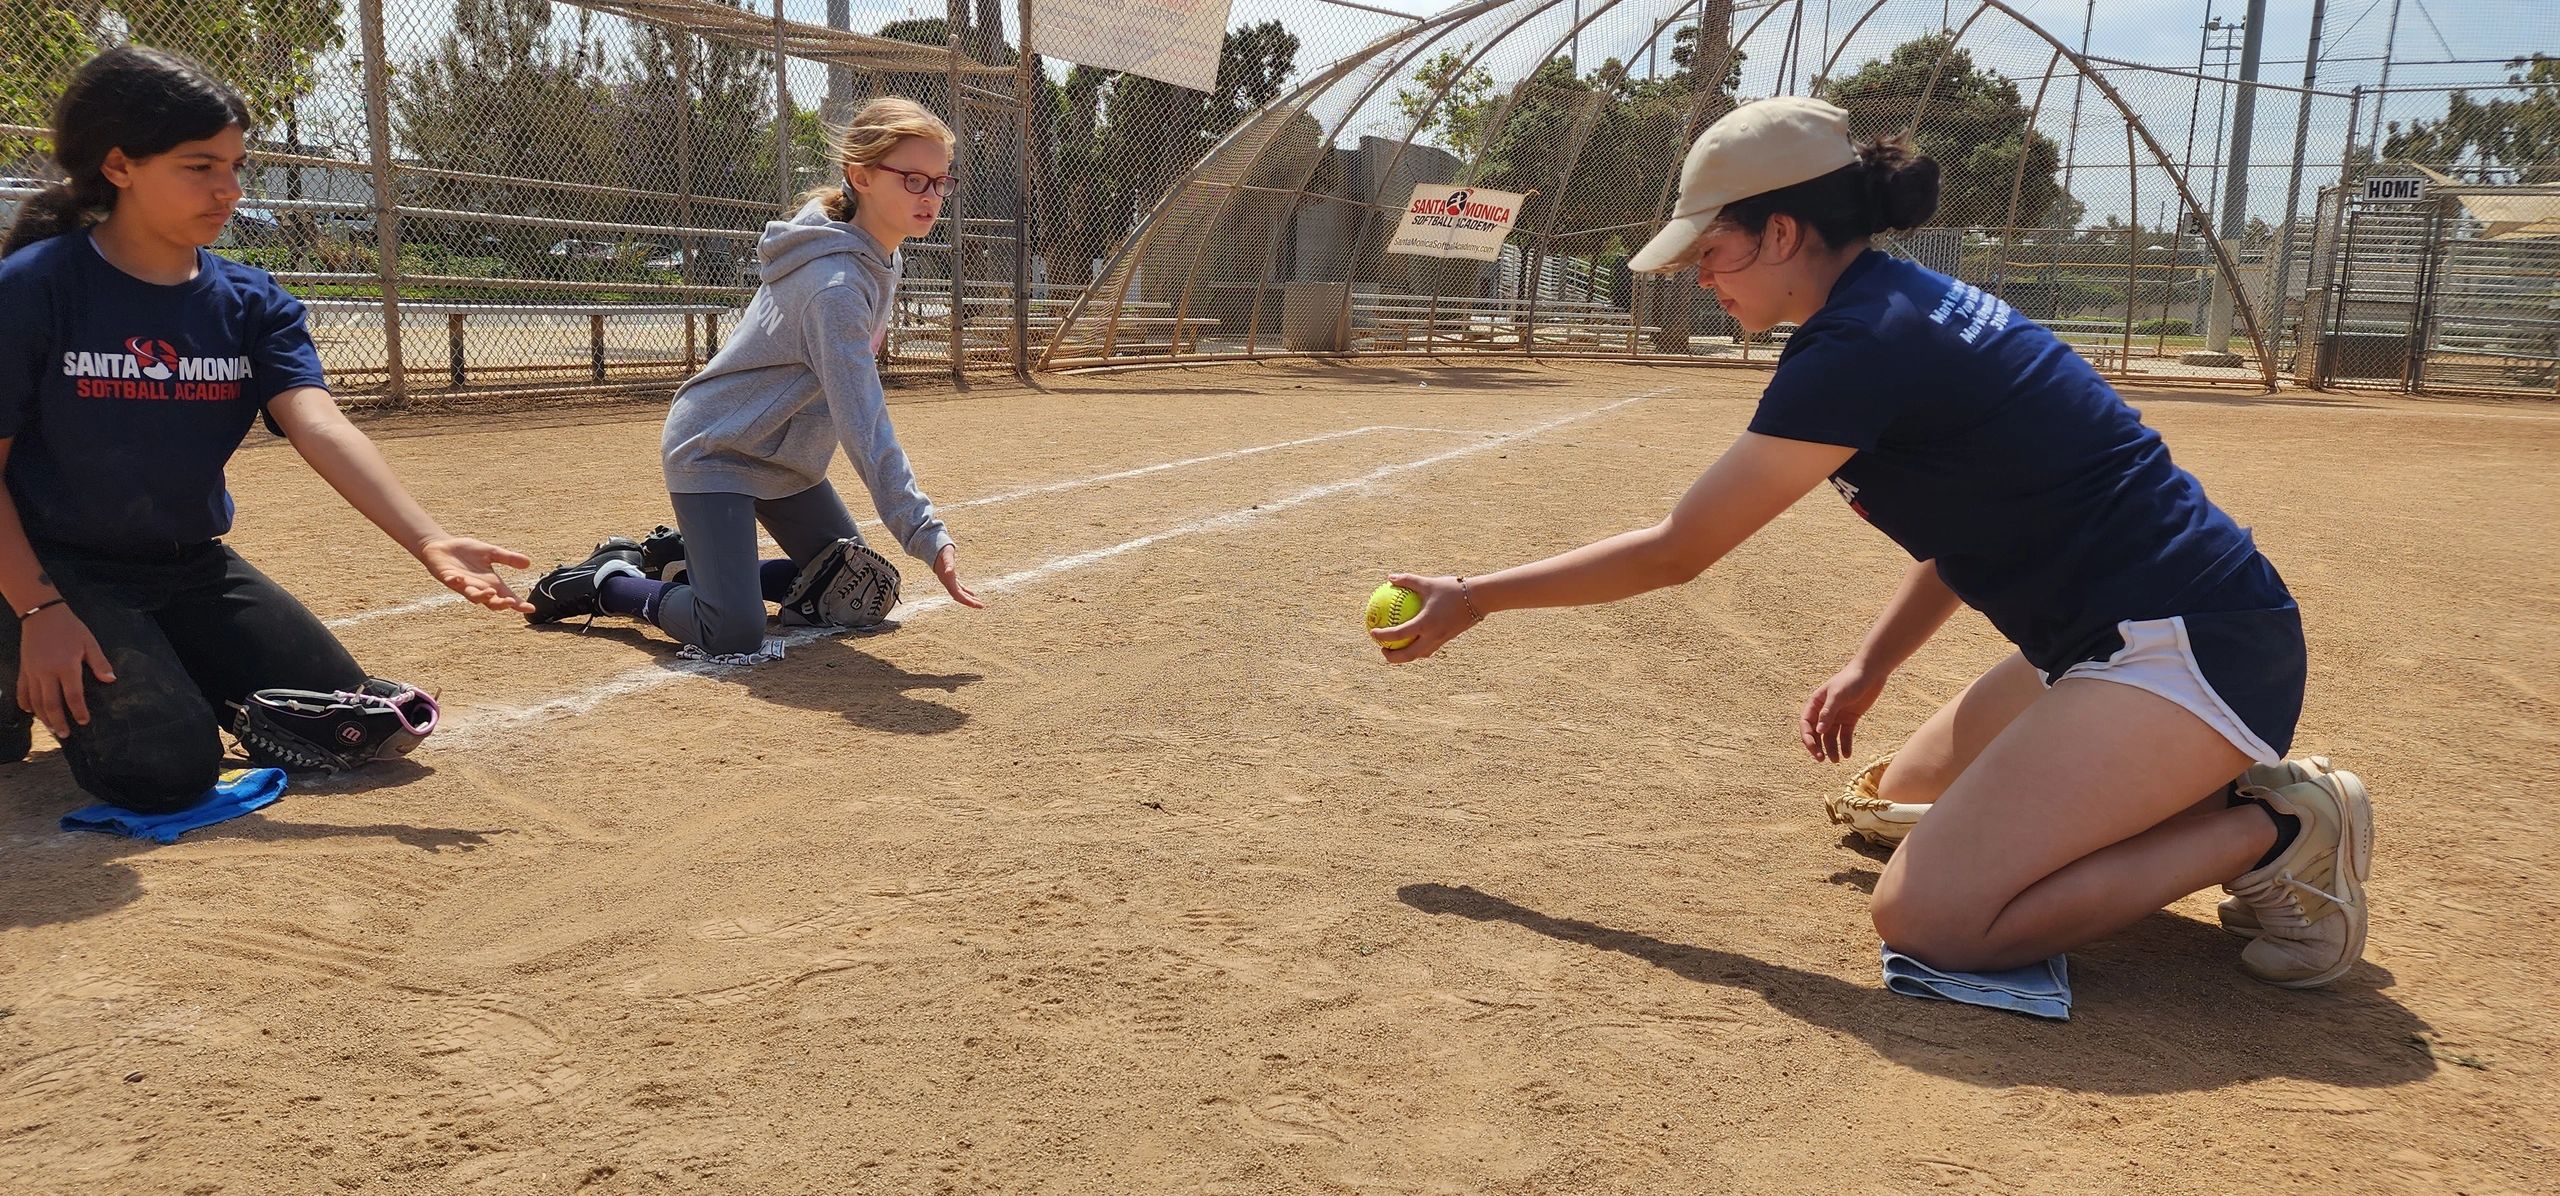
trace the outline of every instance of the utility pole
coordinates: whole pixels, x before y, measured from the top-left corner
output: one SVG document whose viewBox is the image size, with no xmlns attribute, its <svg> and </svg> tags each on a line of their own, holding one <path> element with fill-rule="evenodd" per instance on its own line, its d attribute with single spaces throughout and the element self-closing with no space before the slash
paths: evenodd
<svg viewBox="0 0 2560 1196">
<path fill-rule="evenodd" d="M 2213 258 L 2205 239 L 2211 235 L 2217 212 L 2217 192 L 2222 181 L 2222 160 L 2229 96 L 2227 83 L 2217 90 L 2217 117 L 2211 139 L 2208 183 L 2198 194 L 2203 209 L 2199 214 L 2200 263 L 2204 268 L 2199 277 L 2193 328 L 2202 333 L 2209 320 L 2209 298 L 2214 292 Z M 2209 18 L 2206 24 L 2206 44 L 2200 46 L 2197 87 L 2200 94 L 2206 50 L 2218 49 L 2224 53 L 2225 59 L 2215 78 L 2228 81 L 2231 74 L 2230 54 L 2239 47 L 2229 36 L 2242 30 L 2242 23 L 2224 23 L 2218 18 Z M 2219 45 L 2210 44 L 2215 33 L 2224 35 Z M 2192 190 L 2191 168 L 2186 177 Z"/>
<path fill-rule="evenodd" d="M 2239 93 L 2233 104 L 2228 170 L 2220 219 L 2222 240 L 2238 266 L 2238 245 L 2243 239 L 2247 220 L 2248 174 L 2258 78 L 2262 53 L 2266 0 L 2249 0 L 2244 32 Z M 2207 355 L 2237 365 L 2237 358 L 2228 351 L 2236 296 L 2237 278 L 2230 285 L 2215 287 L 2207 330 Z"/>
<path fill-rule="evenodd" d="M 2303 175 L 2313 91 L 2316 81 L 2326 0 L 2313 0 L 2301 93 L 2298 109 L 2291 168 L 2270 289 L 2276 300 L 2276 309 L 2281 318 L 2290 290 L 2290 269 L 2295 253 L 2295 218 Z M 2286 332 L 2280 317 L 2276 334 L 2282 340 Z M 2348 137 L 2352 138 L 2351 116 Z"/>
<path fill-rule="evenodd" d="M 2384 109 L 2387 104 L 2392 63 L 2396 48 L 2396 37 L 2401 7 L 2400 0 L 2393 0 L 2379 80 L 2373 92 L 2375 98 L 2371 131 L 2367 139 L 2371 161 L 2377 164 L 2382 160 L 2382 131 L 2384 127 Z"/>
<path fill-rule="evenodd" d="M 2231 54 L 2242 47 L 2230 39 L 2232 33 L 2240 33 L 2245 41 L 2248 31 L 2246 20 L 2238 23 L 2218 26 L 2225 36 L 2216 48 L 2224 54 L 2224 60 L 2216 76 L 2227 81 L 2231 76 Z M 2203 196 L 2209 220 L 2218 215 L 2216 195 L 2223 183 L 2223 157 L 2218 154 L 2209 160 L 2209 178 Z M 2217 151 L 2225 150 L 2226 120 L 2231 114 L 2232 105 L 2229 84 L 2217 94 L 2217 119 L 2210 146 Z"/>
<path fill-rule="evenodd" d="M 828 121 L 846 120 L 855 84 L 854 73 L 851 67 L 831 60 L 827 69 L 827 96 L 822 111 Z M 850 31 L 850 0 L 827 0 L 825 15 L 826 23 L 831 30 Z"/>
<path fill-rule="evenodd" d="M 2191 167 L 2195 159 L 2194 149 L 2195 139 L 2200 123 L 2201 95 L 2207 56 L 2213 34 L 2222 28 L 2220 21 L 2211 15 L 2211 4 L 2208 0 L 2206 7 L 2207 17 L 2200 30 L 2199 51 L 2191 92 L 2190 119 L 2183 156 L 2179 168 L 2182 179 L 2191 174 Z"/>
<path fill-rule="evenodd" d="M 2193 195 L 2192 167 L 2196 161 L 2195 145 L 2200 126 L 2201 96 L 2208 56 L 2213 46 L 2214 35 L 2232 29 L 2213 14 L 2211 0 L 2207 0 L 2205 20 L 2201 26 L 2198 55 L 2191 90 L 2190 119 L 2181 161 L 2177 168 L 2179 178 Z M 2182 218 L 2172 226 L 2172 253 L 2170 265 L 2173 270 L 2183 267 L 2184 237 L 2188 235 L 2190 221 Z M 2194 232 L 2201 239 L 2208 234 L 2203 206 L 2212 203 L 2211 184 L 2201 192 L 2200 210 L 2194 214 Z M 2199 275 L 2196 308 L 2191 327 L 2201 325 L 2207 317 L 2204 280 Z M 2222 96 L 2217 92 L 2217 126 L 2213 141 L 2218 146 L 2221 136 Z M 2209 264 L 2211 255 L 2200 246 L 2200 258 Z"/>
</svg>

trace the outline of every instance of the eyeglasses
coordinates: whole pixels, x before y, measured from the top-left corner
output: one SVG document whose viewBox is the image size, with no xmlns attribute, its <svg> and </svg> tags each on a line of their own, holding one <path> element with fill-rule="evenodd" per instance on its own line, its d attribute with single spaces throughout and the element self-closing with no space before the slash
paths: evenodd
<svg viewBox="0 0 2560 1196">
<path fill-rule="evenodd" d="M 902 176 L 903 188 L 910 194 L 923 195 L 929 190 L 938 197 L 946 198 L 952 195 L 956 189 L 958 181 L 953 175 L 934 175 L 927 172 L 912 171 L 876 163 L 873 168 L 892 172 Z"/>
</svg>

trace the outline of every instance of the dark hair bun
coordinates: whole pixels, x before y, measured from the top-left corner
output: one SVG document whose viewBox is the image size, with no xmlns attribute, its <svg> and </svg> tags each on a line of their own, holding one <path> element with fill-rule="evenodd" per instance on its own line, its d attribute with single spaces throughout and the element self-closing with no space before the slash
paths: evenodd
<svg viewBox="0 0 2560 1196">
<path fill-rule="evenodd" d="M 1914 152 L 1905 140 L 1897 136 L 1861 140 L 1856 147 L 1858 165 L 1866 184 L 1873 231 L 1908 230 L 1922 225 L 1936 212 L 1939 201 L 1939 167 L 1932 158 Z"/>
</svg>

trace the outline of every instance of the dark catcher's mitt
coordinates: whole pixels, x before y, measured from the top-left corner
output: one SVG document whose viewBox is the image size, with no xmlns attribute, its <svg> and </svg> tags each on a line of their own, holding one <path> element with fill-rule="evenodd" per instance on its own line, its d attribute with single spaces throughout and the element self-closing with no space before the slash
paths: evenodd
<svg viewBox="0 0 2560 1196">
<path fill-rule="evenodd" d="M 887 559 L 857 539 L 846 538 L 824 551 L 800 570 L 780 608 L 780 621 L 787 626 L 838 627 L 861 629 L 881 627 L 899 603 L 901 584 L 900 572 Z"/>
<path fill-rule="evenodd" d="M 438 726 L 439 708 L 435 698 L 407 684 L 368 677 L 357 691 L 329 693 L 279 688 L 259 690 L 237 709 L 232 731 L 255 765 L 335 774 L 388 756 L 406 754 Z"/>
</svg>

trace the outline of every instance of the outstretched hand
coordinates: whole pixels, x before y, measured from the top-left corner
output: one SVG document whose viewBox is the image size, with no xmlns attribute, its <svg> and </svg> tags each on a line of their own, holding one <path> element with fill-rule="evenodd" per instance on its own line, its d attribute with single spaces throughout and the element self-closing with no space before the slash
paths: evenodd
<svg viewBox="0 0 2560 1196">
<path fill-rule="evenodd" d="M 495 570 L 497 564 L 519 569 L 531 568 L 531 559 L 520 552 L 473 538 L 456 536 L 442 536 L 425 541 L 415 551 L 415 555 L 439 582 L 471 602 L 498 611 L 531 612 L 532 605 L 518 596 Z"/>
<path fill-rule="evenodd" d="M 1800 740 L 1814 759 L 1837 763 L 1853 755 L 1855 725 L 1880 697 L 1885 679 L 1853 664 L 1842 669 L 1811 693 L 1800 717 Z"/>
<path fill-rule="evenodd" d="M 936 576 L 953 600 L 963 606 L 975 609 L 983 609 L 986 603 L 959 579 L 956 564 L 956 547 L 946 543 L 937 553 L 931 566 Z"/>
<path fill-rule="evenodd" d="M 1454 577 L 1424 577 L 1399 573 L 1389 575 L 1389 583 L 1415 591 L 1422 597 L 1422 608 L 1414 617 L 1391 627 L 1371 629 L 1368 633 L 1390 663 L 1403 664 L 1428 657 L 1483 620 L 1470 603 L 1461 580 Z M 1388 642 L 1405 640 L 1410 636 L 1412 641 L 1399 648 L 1386 648 Z"/>
</svg>

